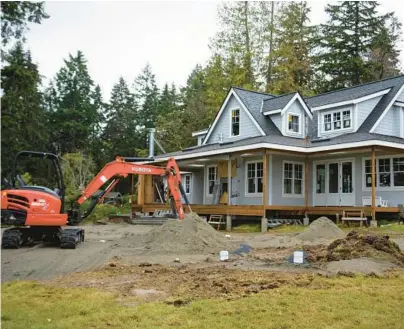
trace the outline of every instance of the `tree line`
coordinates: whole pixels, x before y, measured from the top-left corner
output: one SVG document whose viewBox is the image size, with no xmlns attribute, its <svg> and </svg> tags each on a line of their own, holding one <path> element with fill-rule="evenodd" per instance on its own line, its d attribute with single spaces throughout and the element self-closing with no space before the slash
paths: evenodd
<svg viewBox="0 0 404 329">
<path fill-rule="evenodd" d="M 398 43 L 401 35 L 401 24 L 393 13 L 379 14 L 379 3 L 372 1 L 347 1 L 325 5 L 326 23 L 312 26 L 309 19 L 310 8 L 306 2 L 241 2 L 221 3 L 218 7 L 219 30 L 210 42 L 211 57 L 205 65 L 196 64 L 183 87 L 168 83 L 159 89 L 151 65 L 146 65 L 132 82 L 119 77 L 113 87 L 108 101 L 103 99 L 101 89 L 88 73 L 86 56 L 81 51 L 67 56 L 63 65 L 48 85 L 44 86 L 38 65 L 33 62 L 30 52 L 23 42 L 28 23 L 39 23 L 49 18 L 42 2 L 1 2 L 2 42 L 10 50 L 2 53 L 2 141 L 2 172 L 9 172 L 14 154 L 23 149 L 49 151 L 60 154 L 79 152 L 92 159 L 98 169 L 117 155 L 130 156 L 147 154 L 147 140 L 148 128 L 157 128 L 157 138 L 167 152 L 179 150 L 196 144 L 191 135 L 192 131 L 207 128 L 214 118 L 230 87 L 234 85 L 250 89 L 265 91 L 275 95 L 296 91 L 308 96 L 400 74 L 400 68 Z"/>
</svg>

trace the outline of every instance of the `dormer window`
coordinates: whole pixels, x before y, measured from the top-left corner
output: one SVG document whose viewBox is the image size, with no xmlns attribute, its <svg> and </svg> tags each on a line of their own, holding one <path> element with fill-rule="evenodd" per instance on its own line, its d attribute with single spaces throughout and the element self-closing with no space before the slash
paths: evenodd
<svg viewBox="0 0 404 329">
<path fill-rule="evenodd" d="M 231 136 L 239 136 L 240 132 L 240 109 L 233 109 L 231 112 Z"/>
<path fill-rule="evenodd" d="M 329 132 L 338 131 L 342 129 L 348 129 L 352 127 L 352 114 L 351 110 L 345 110 L 341 111 L 335 111 L 331 113 L 324 114 L 323 117 L 323 131 L 325 132 Z"/>
<path fill-rule="evenodd" d="M 289 114 L 288 117 L 288 131 L 292 133 L 300 133 L 300 115 L 294 114 Z"/>
</svg>

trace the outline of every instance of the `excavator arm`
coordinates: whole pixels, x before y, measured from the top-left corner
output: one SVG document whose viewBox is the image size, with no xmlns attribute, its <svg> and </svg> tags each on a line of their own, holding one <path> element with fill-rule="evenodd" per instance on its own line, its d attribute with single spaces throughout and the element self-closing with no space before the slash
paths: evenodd
<svg viewBox="0 0 404 329">
<path fill-rule="evenodd" d="M 181 177 L 179 168 L 174 158 L 169 159 L 165 168 L 149 165 L 127 162 L 121 157 L 117 157 L 116 160 L 106 164 L 102 170 L 96 175 L 83 191 L 81 196 L 75 200 L 74 205 L 72 205 L 72 209 L 69 213 L 69 223 L 75 225 L 89 215 L 102 198 L 114 187 L 120 178 L 124 178 L 131 174 L 140 175 L 153 175 L 166 177 L 169 192 L 169 196 L 173 210 L 180 219 L 184 219 L 184 211 L 181 197 L 182 195 L 188 204 L 187 198 L 181 183 Z M 87 200 L 91 199 L 94 195 L 104 184 L 112 180 L 106 189 L 94 199 L 84 214 L 80 215 L 77 208 Z"/>
</svg>

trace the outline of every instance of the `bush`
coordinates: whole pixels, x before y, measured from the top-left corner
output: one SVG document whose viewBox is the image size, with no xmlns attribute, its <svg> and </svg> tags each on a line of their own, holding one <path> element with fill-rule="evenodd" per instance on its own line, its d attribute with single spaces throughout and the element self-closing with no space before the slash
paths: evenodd
<svg viewBox="0 0 404 329">
<path fill-rule="evenodd" d="M 112 205 L 108 205 L 102 204 L 101 205 L 97 205 L 90 215 L 85 219 L 85 222 L 96 222 L 96 221 L 105 219 L 109 217 L 109 215 L 117 214 L 121 213 L 121 207 L 116 207 Z"/>
</svg>

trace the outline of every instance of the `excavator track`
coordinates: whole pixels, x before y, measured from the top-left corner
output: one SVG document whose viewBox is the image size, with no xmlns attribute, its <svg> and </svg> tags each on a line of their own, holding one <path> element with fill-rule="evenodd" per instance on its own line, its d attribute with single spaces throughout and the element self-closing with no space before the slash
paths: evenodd
<svg viewBox="0 0 404 329">
<path fill-rule="evenodd" d="M 75 249 L 78 244 L 82 242 L 84 242 L 84 230 L 80 228 L 67 228 L 69 229 L 64 229 L 61 231 L 60 238 L 60 247 L 63 249 Z"/>
<path fill-rule="evenodd" d="M 2 238 L 2 248 L 5 249 L 18 249 L 23 243 L 23 234 L 19 229 L 11 228 L 10 229 L 6 229 L 3 233 Z"/>
</svg>

